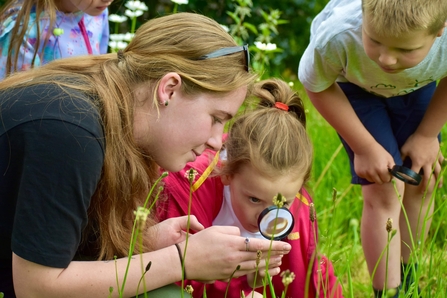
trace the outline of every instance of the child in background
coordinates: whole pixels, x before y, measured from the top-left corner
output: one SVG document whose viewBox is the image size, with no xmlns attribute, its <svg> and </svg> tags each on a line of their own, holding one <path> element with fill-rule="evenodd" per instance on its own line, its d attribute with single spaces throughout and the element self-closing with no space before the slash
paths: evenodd
<svg viewBox="0 0 447 298">
<path fill-rule="evenodd" d="M 113 0 L 80 0 L 76 1 L 68 0 L 51 0 L 47 1 L 41 0 L 10 0 L 5 4 L 0 13 L 0 80 L 12 72 L 29 69 L 33 67 L 45 64 L 56 59 L 89 54 L 107 54 L 109 36 L 108 7 Z"/>
<path fill-rule="evenodd" d="M 349 156 L 353 183 L 361 185 L 364 198 L 361 231 L 363 248 L 376 297 L 399 295 L 399 290 L 409 293 L 417 265 L 410 259 L 415 244 L 424 241 L 430 227 L 433 204 L 429 205 L 435 181 L 440 178 L 441 163 L 444 159 L 440 151 L 438 136 L 447 119 L 447 106 L 445 100 L 447 88 L 447 36 L 445 29 L 447 17 L 447 1 L 391 0 L 331 0 L 319 15 L 312 22 L 310 43 L 301 59 L 298 74 L 311 100 L 317 109 L 339 134 Z M 415 186 L 396 180 L 397 189 L 403 200 L 403 204 L 411 226 L 409 230 L 388 170 L 395 165 L 402 165 L 404 161 L 414 171 L 424 173 L 421 185 Z M 384 258 L 379 258 L 387 245 L 388 234 L 385 228 L 388 218 L 392 220 L 397 231 L 389 246 L 388 269 Z M 377 262 L 377 270 L 372 277 Z"/>
<path fill-rule="evenodd" d="M 190 183 L 186 176 L 192 168 L 198 173 L 192 185 L 192 203 L 191 212 L 206 228 L 215 225 L 235 226 L 239 228 L 242 236 L 249 238 L 263 238 L 258 229 L 257 222 L 259 214 L 266 208 L 273 205 L 273 198 L 280 192 L 286 199 L 285 205 L 295 217 L 295 226 L 285 241 L 292 245 L 292 251 L 282 259 L 281 272 L 289 270 L 297 276 L 288 286 L 286 297 L 341 297 L 341 288 L 333 274 L 332 266 L 325 257 L 320 258 L 316 252 L 317 223 L 311 217 L 310 205 L 313 201 L 303 186 L 309 179 L 311 169 L 313 150 L 305 128 L 305 114 L 302 101 L 285 82 L 277 79 L 270 79 L 256 83 L 253 94 L 258 102 L 255 108 L 236 118 L 224 143 L 223 150 L 219 152 L 208 150 L 178 173 L 171 173 L 164 180 L 165 184 L 164 193 L 167 197 L 159 201 L 158 213 L 160 220 L 181 215 L 188 214 Z M 219 281 L 206 285 L 197 281 L 188 281 L 194 288 L 193 297 L 202 297 L 205 285 L 207 297 L 223 297 L 228 283 Z M 240 297 L 242 290 L 247 297 L 252 297 L 253 276 L 246 276 L 231 280 L 227 297 Z M 273 283 L 277 297 L 280 297 L 285 288 L 281 275 L 273 276 Z M 259 287 L 264 272 L 259 272 L 257 282 Z M 263 297 L 258 293 L 253 293 L 258 297 Z"/>
</svg>

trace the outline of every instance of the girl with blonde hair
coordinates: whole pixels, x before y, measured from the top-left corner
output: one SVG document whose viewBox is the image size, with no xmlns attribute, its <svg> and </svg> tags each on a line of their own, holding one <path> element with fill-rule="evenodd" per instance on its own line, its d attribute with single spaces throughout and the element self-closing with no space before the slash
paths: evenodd
<svg viewBox="0 0 447 298">
<path fill-rule="evenodd" d="M 278 219 L 277 232 L 274 238 L 281 238 L 292 246 L 291 252 L 283 257 L 281 266 L 275 270 L 272 282 L 276 297 L 282 297 L 283 293 L 287 297 L 342 297 L 341 286 L 337 281 L 331 264 L 326 257 L 317 255 L 316 246 L 318 228 L 312 208 L 313 200 L 304 187 L 310 177 L 313 154 L 313 149 L 306 130 L 306 117 L 302 99 L 281 79 L 268 79 L 255 84 L 253 92 L 253 102 L 234 120 L 225 139 L 223 149 L 219 152 L 210 149 L 195 161 L 190 163 L 180 172 L 171 174 L 165 179 L 164 200 L 158 202 L 159 206 L 157 210 L 161 219 L 188 214 L 188 193 L 192 189 L 191 208 L 191 215 L 196 217 L 205 227 L 216 226 L 236 226 L 246 239 L 246 248 L 249 249 L 255 240 L 269 238 L 269 227 L 262 232 L 261 218 L 271 210 L 274 215 L 276 211 L 274 200 L 281 194 L 283 207 L 288 208 L 294 219 L 286 217 Z M 194 287 L 193 297 L 198 298 L 203 296 L 205 286 L 208 297 L 218 297 L 239 298 L 242 292 L 248 297 L 263 297 L 261 289 L 264 273 L 261 268 L 255 282 L 253 273 L 230 281 L 230 284 L 220 281 L 210 284 L 193 281 L 187 281 Z M 287 274 L 287 270 L 297 276 L 285 285 L 283 281 Z M 185 178 L 191 170 L 196 174 L 191 186 L 189 180 Z M 268 288 L 268 297 L 274 296 Z M 284 234 L 280 237 L 280 231 L 283 227 Z"/>
</svg>

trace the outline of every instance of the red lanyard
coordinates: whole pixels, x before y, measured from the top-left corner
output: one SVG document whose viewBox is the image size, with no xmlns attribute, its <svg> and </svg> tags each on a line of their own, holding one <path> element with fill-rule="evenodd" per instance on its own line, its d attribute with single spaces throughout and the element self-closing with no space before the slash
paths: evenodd
<svg viewBox="0 0 447 298">
<path fill-rule="evenodd" d="M 84 22 L 84 17 L 82 17 L 78 24 L 80 28 L 80 30 L 83 36 L 87 49 L 87 50 L 90 55 L 93 54 L 92 48 L 89 40 L 88 35 Z"/>
</svg>

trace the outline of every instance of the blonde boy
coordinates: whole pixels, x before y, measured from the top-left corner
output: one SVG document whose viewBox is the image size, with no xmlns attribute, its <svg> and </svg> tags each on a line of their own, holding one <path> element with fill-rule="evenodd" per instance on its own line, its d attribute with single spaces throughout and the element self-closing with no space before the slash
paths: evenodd
<svg viewBox="0 0 447 298">
<path fill-rule="evenodd" d="M 311 41 L 300 62 L 299 77 L 315 107 L 336 130 L 340 136 L 350 159 L 352 183 L 361 185 L 364 199 L 361 231 L 363 248 L 369 271 L 371 275 L 377 262 L 378 266 L 372 280 L 375 296 L 380 298 L 387 288 L 397 296 L 400 289 L 409 292 L 409 284 L 414 282 L 411 269 L 407 268 L 414 247 L 410 239 L 412 234 L 415 243 L 423 241 L 429 228 L 433 206 L 428 210 L 435 179 L 439 178 L 443 156 L 439 152 L 438 135 L 447 118 L 447 79 L 447 35 L 444 29 L 447 16 L 447 1 L 437 0 L 332 0 L 314 20 L 311 29 Z M 424 173 L 421 186 L 413 186 L 396 179 L 397 188 L 403 199 L 403 203 L 411 225 L 408 229 L 389 171 L 394 165 L 403 163 L 415 171 Z M 379 256 L 387 244 L 386 224 L 388 217 L 392 219 L 397 232 L 390 244 L 388 269 L 385 268 L 385 260 Z M 422 205 L 422 215 L 429 214 L 423 219 L 417 219 Z M 428 187 L 427 197 L 423 199 L 423 191 Z M 432 170 L 435 176 L 428 181 Z M 436 80 L 440 80 L 437 88 Z"/>
</svg>

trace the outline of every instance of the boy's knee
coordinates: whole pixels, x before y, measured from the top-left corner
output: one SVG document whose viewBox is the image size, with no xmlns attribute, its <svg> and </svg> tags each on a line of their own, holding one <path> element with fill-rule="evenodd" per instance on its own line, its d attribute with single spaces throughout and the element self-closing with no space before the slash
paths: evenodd
<svg viewBox="0 0 447 298">
<path fill-rule="evenodd" d="M 396 209 L 400 207 L 399 195 L 403 193 L 403 186 L 394 188 L 394 185 L 391 183 L 387 183 L 383 184 L 378 184 L 362 185 L 362 191 L 364 199 L 364 203 L 370 205 L 371 207 L 375 207 L 387 209 Z"/>
</svg>

